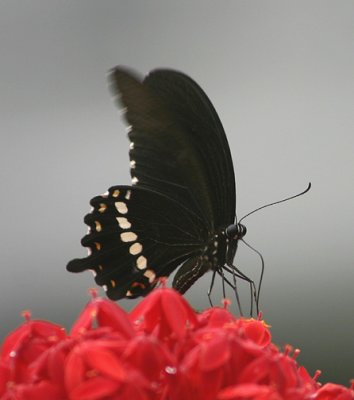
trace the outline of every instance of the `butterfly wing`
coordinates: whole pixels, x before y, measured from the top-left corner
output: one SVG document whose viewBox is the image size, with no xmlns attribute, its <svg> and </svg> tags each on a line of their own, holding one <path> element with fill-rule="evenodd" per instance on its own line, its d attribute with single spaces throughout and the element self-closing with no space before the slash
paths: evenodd
<svg viewBox="0 0 354 400">
<path fill-rule="evenodd" d="M 199 253 L 208 235 L 202 222 L 195 214 L 172 199 L 159 193 L 139 187 L 121 186 L 116 186 L 109 189 L 108 194 L 96 197 L 91 200 L 92 210 L 85 218 L 85 222 L 89 227 L 89 232 L 82 240 L 82 245 L 89 248 L 89 254 L 86 258 L 73 260 L 68 264 L 67 269 L 72 272 L 80 272 L 88 269 L 94 271 L 96 283 L 104 287 L 110 299 L 118 299 L 124 297 L 136 297 L 148 293 L 153 287 L 156 281 L 156 277 L 169 275 L 181 262 Z"/>
<path fill-rule="evenodd" d="M 124 108 L 126 119 L 131 126 L 129 137 L 131 144 L 130 154 L 132 179 L 134 184 L 167 194 L 193 210 L 203 218 L 211 231 L 223 228 L 234 221 L 235 211 L 235 181 L 232 160 L 226 136 L 219 118 L 212 104 L 202 89 L 190 78 L 181 72 L 165 69 L 159 69 L 151 72 L 142 82 L 129 70 L 117 66 L 112 72 L 111 77 L 113 91 L 119 98 Z"/>
<path fill-rule="evenodd" d="M 89 269 L 94 270 L 96 283 L 105 287 L 108 296 L 112 299 L 144 295 L 152 289 L 158 276 L 167 276 L 182 263 L 174 281 L 174 287 L 184 293 L 191 284 L 208 270 L 216 265 L 217 258 L 204 255 L 216 232 L 233 222 L 235 213 L 235 187 L 234 174 L 230 151 L 223 128 L 214 108 L 204 92 L 194 81 L 182 73 L 171 70 L 154 70 L 142 82 L 132 71 L 118 66 L 111 73 L 112 90 L 124 107 L 125 117 L 130 126 L 130 166 L 133 186 L 118 186 L 111 188 L 106 196 L 98 196 L 91 201 L 94 210 L 84 218 L 90 230 L 81 243 L 90 250 L 88 257 L 71 261 L 66 268 L 73 273 Z"/>
</svg>

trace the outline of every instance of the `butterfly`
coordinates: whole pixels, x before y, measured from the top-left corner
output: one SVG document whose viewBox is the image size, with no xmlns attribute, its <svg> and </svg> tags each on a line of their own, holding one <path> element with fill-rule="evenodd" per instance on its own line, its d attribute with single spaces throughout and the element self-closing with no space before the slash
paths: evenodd
<svg viewBox="0 0 354 400">
<path fill-rule="evenodd" d="M 134 71 L 120 66 L 110 70 L 110 80 L 113 93 L 123 108 L 124 117 L 129 126 L 131 186 L 121 185 L 111 187 L 105 194 L 95 197 L 91 201 L 92 211 L 83 218 L 90 230 L 80 243 L 90 251 L 87 257 L 70 261 L 67 266 L 67 271 L 74 272 L 93 270 L 97 284 L 103 286 L 109 299 L 134 298 L 148 294 L 155 286 L 159 277 L 168 276 L 178 268 L 173 280 L 173 287 L 181 293 L 186 292 L 196 280 L 209 271 L 213 272 L 211 288 L 217 273 L 236 290 L 236 278 L 244 279 L 250 284 L 256 294 L 254 283 L 232 264 L 239 244 L 246 233 L 246 227 L 235 219 L 236 195 L 234 169 L 227 139 L 221 122 L 210 100 L 198 84 L 184 73 L 169 69 L 155 69 L 142 80 Z M 225 277 L 225 272 L 232 273 L 232 282 Z"/>
</svg>

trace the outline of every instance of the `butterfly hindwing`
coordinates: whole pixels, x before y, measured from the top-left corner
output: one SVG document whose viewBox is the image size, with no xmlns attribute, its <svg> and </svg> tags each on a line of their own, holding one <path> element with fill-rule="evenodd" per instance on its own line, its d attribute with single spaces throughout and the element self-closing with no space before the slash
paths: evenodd
<svg viewBox="0 0 354 400">
<path fill-rule="evenodd" d="M 124 297 L 134 297 L 145 294 L 153 287 L 156 277 L 169 275 L 181 262 L 190 257 L 201 252 L 208 235 L 199 217 L 172 199 L 153 191 L 138 187 L 122 186 L 116 186 L 109 189 L 107 194 L 93 198 L 91 202 L 93 209 L 85 218 L 85 222 L 89 227 L 89 232 L 82 240 L 83 246 L 88 247 L 90 254 L 85 258 L 71 261 L 68 266 L 69 271 L 78 272 L 89 269 L 94 271 L 96 283 L 105 287 L 109 298 L 118 299 Z"/>
</svg>

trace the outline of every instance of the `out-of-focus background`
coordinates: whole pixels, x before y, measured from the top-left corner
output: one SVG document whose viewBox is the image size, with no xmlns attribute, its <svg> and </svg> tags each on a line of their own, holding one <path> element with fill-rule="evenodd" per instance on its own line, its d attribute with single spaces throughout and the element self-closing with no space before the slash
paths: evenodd
<svg viewBox="0 0 354 400">
<path fill-rule="evenodd" d="M 112 185 L 129 183 L 128 146 L 124 125 L 107 89 L 106 71 L 117 64 L 129 65 L 143 74 L 156 67 L 169 67 L 185 71 L 201 85 L 215 105 L 228 136 L 237 176 L 237 208 L 239 217 L 256 207 L 302 191 L 310 180 L 314 188 L 306 195 L 293 201 L 266 209 L 246 219 L 248 242 L 263 254 L 266 264 L 261 303 L 265 319 L 271 325 L 275 341 L 281 345 L 289 343 L 303 350 L 298 360 L 313 374 L 316 369 L 324 371 L 320 380 L 347 384 L 354 375 L 354 248 L 353 244 L 354 218 L 354 2 L 350 0 L 243 1 L 181 0 L 177 2 L 159 0 L 87 1 L 6 0 L 0 3 L 0 155 L 1 225 L 0 236 L 1 278 L 0 282 L 1 338 L 21 322 L 20 310 L 31 309 L 35 318 L 50 319 L 69 328 L 88 299 L 86 290 L 94 284 L 91 274 L 70 275 L 64 267 L 69 259 L 86 255 L 79 240 L 87 231 L 82 219 L 89 210 L 89 200 Z M 243 271 L 257 279 L 260 266 L 259 257 L 241 245 L 236 261 Z M 193 306 L 200 309 L 208 306 L 206 293 L 210 280 L 209 274 L 186 294 Z M 247 290 L 243 287 L 242 298 L 246 306 L 249 300 Z M 131 308 L 135 303 L 122 300 L 122 307 Z M 220 287 L 213 294 L 217 304 L 221 294 Z"/>
</svg>

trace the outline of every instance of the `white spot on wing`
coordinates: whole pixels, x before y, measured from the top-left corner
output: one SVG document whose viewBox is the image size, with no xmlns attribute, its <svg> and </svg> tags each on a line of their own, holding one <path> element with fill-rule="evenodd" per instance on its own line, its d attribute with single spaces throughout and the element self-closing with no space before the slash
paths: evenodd
<svg viewBox="0 0 354 400">
<path fill-rule="evenodd" d="M 133 185 L 137 184 L 139 180 L 138 179 L 137 177 L 132 177 L 132 183 Z"/>
<path fill-rule="evenodd" d="M 120 237 L 123 242 L 131 242 L 136 240 L 137 239 L 137 235 L 133 232 L 129 232 L 131 231 L 127 232 L 124 232 L 120 234 Z"/>
<path fill-rule="evenodd" d="M 154 282 L 154 281 L 156 278 L 156 274 L 150 269 L 149 269 L 144 272 L 144 276 L 148 278 L 149 282 L 150 283 Z"/>
<path fill-rule="evenodd" d="M 115 202 L 115 206 L 117 210 L 120 214 L 126 214 L 128 211 L 127 205 L 123 202 Z"/>
<path fill-rule="evenodd" d="M 142 256 L 139 256 L 136 262 L 136 265 L 138 269 L 143 270 L 147 267 L 147 261 L 146 257 L 145 257 L 141 255 Z"/>
<path fill-rule="evenodd" d="M 120 110 L 121 115 L 124 115 L 127 111 L 127 107 L 122 107 Z M 118 98 L 120 97 L 119 95 Z"/>
<path fill-rule="evenodd" d="M 142 249 L 142 245 L 138 242 L 137 242 L 132 245 L 131 245 L 129 249 L 129 253 L 133 255 L 137 255 L 137 254 L 141 253 Z"/>
<path fill-rule="evenodd" d="M 103 213 L 107 208 L 106 204 L 102 203 L 100 203 L 100 206 L 98 210 L 100 213 Z"/>
<path fill-rule="evenodd" d="M 135 160 L 131 160 L 130 163 L 130 168 L 133 169 L 136 167 L 136 161 Z"/>
<path fill-rule="evenodd" d="M 116 218 L 119 225 L 121 229 L 129 229 L 131 227 L 131 223 L 129 222 L 127 218 L 123 217 L 118 217 Z"/>
<path fill-rule="evenodd" d="M 132 150 L 134 149 L 134 142 L 131 142 L 129 147 L 131 151 Z"/>
<path fill-rule="evenodd" d="M 129 190 L 126 192 L 125 199 L 128 200 L 129 200 L 131 196 L 131 190 Z"/>
</svg>

